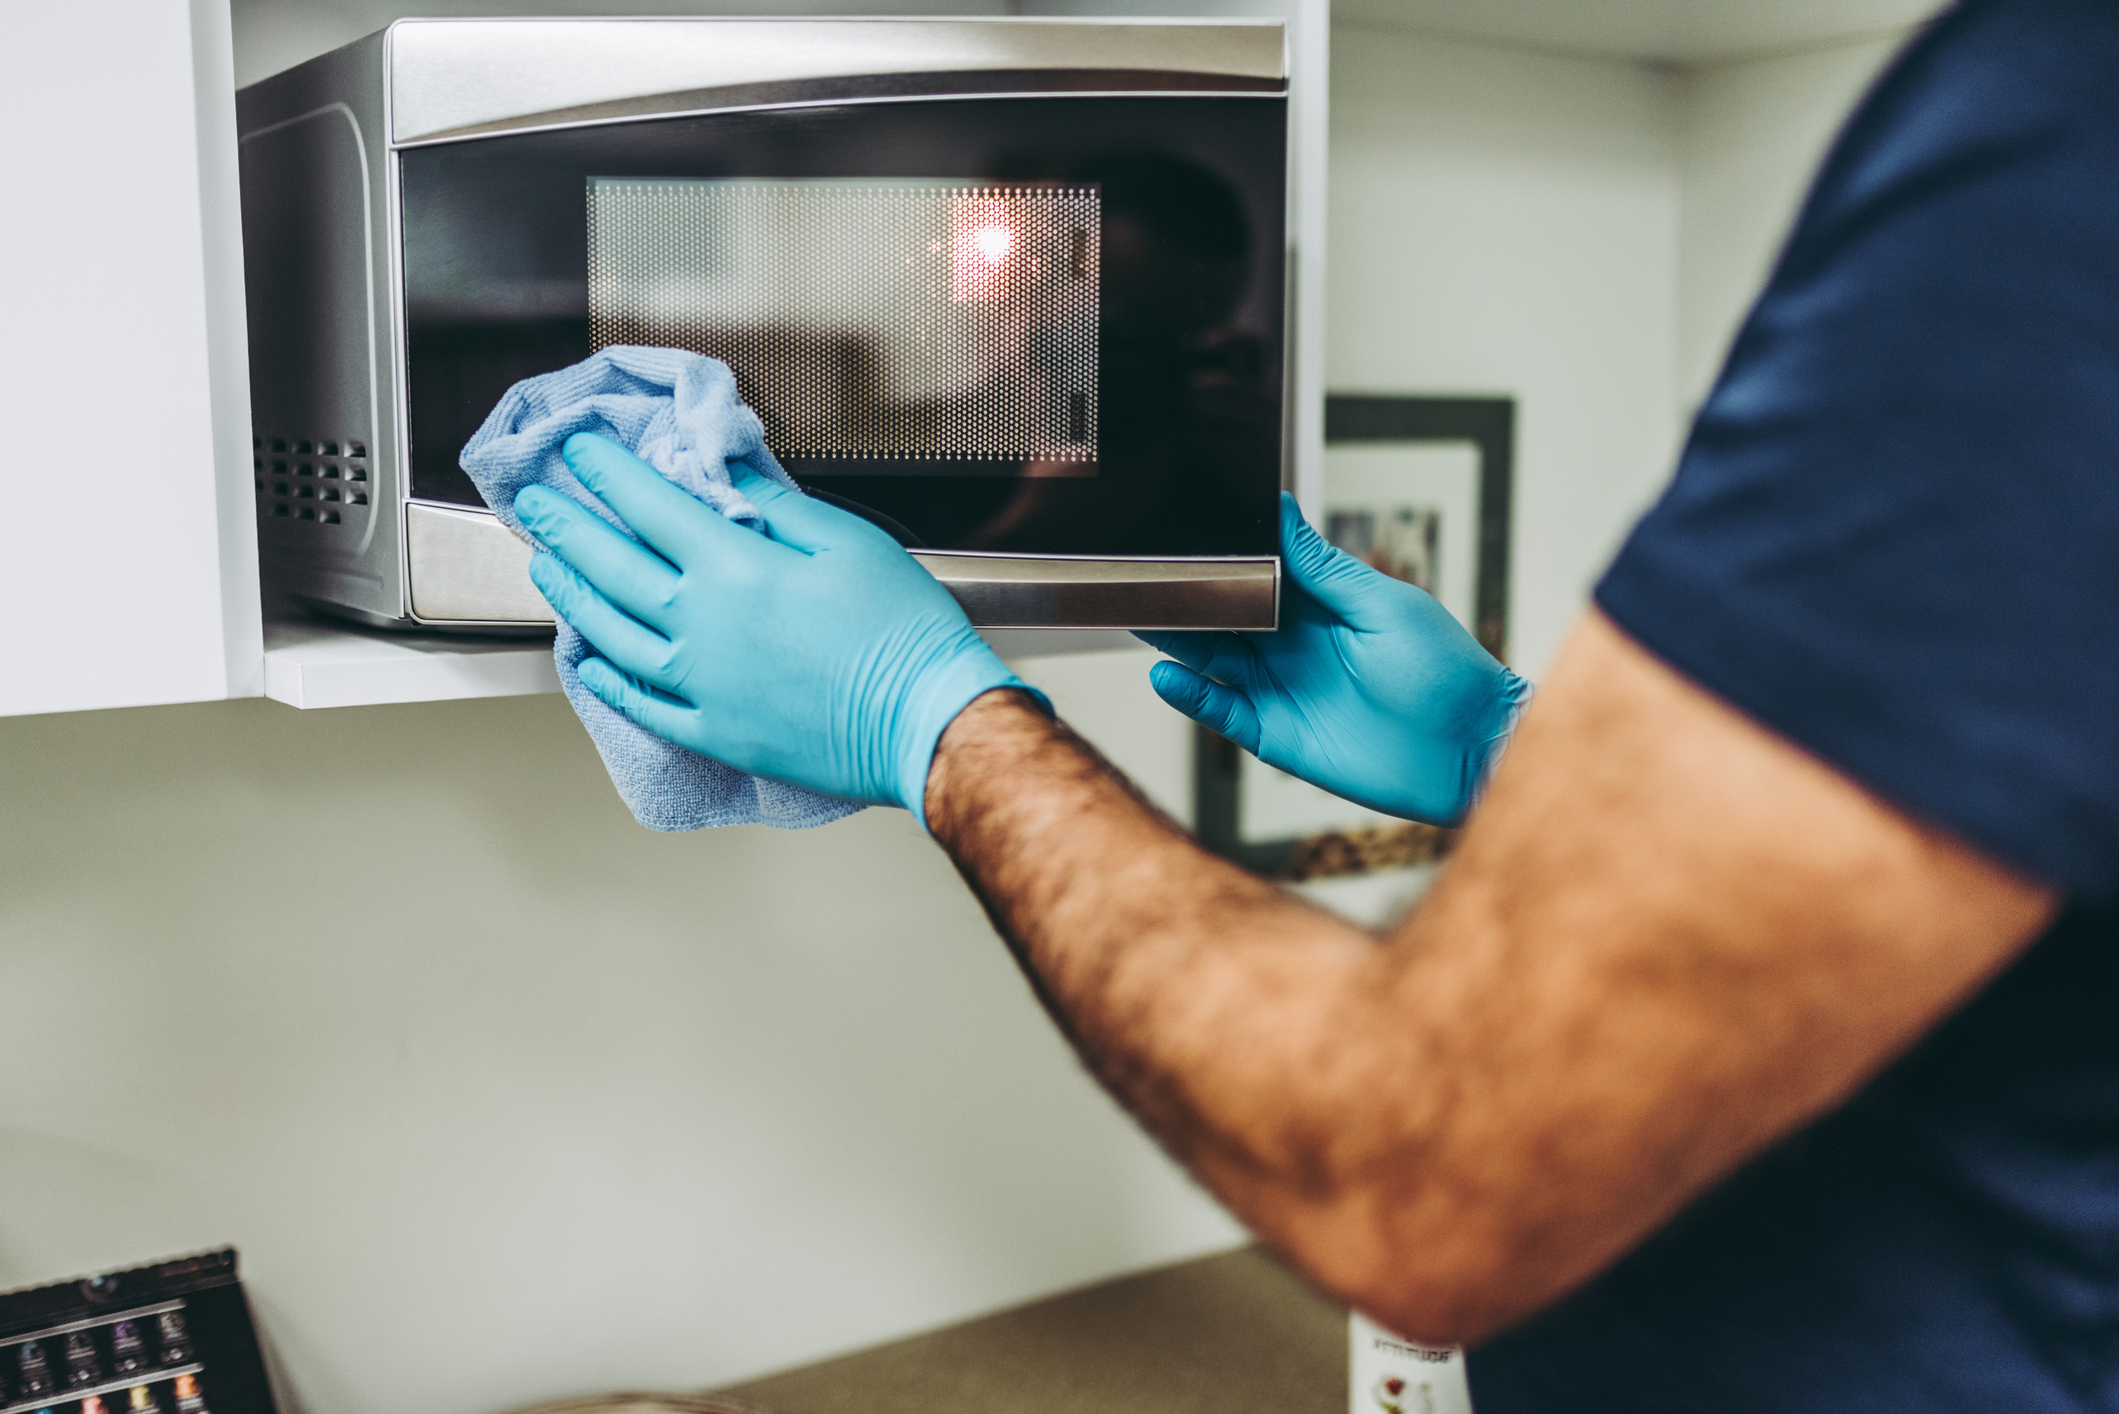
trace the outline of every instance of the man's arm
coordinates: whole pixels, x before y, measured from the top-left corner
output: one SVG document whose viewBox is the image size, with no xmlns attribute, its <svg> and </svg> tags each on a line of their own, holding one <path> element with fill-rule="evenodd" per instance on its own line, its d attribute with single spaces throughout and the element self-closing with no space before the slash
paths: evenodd
<svg viewBox="0 0 2119 1414">
<path fill-rule="evenodd" d="M 2055 911 L 2054 895 L 1906 816 L 1691 684 L 1592 613 L 1567 646 L 1434 891 L 1380 941 L 1201 852 L 1063 727 L 1003 691 L 979 698 L 944 731 L 927 782 L 926 815 L 1093 1071 L 1244 1220 L 1326 1287 L 1404 1334 L 1441 1343 L 1474 1342 L 1533 1312 L 1608 1264 L 1749 1157 L 1846 1097 L 2014 957 Z"/>
<path fill-rule="evenodd" d="M 765 537 L 729 522 L 614 444 L 579 434 L 565 448 L 572 474 L 643 538 L 635 544 L 565 495 L 525 489 L 513 509 L 544 546 L 531 576 L 601 656 L 582 663 L 582 684 L 650 730 L 744 771 L 916 810 L 954 854 L 1091 1066 L 1238 1213 L 1329 1287 L 1413 1337 L 1471 1340 L 1501 1328 L 1584 1279 L 1750 1155 L 1845 1096 L 2011 958 L 2054 910 L 2052 895 L 1911 820 L 1699 691 L 1592 616 L 1567 650 L 1432 898 L 1381 943 L 1200 853 L 1075 739 L 1004 689 L 1018 686 L 940 585 L 875 526 L 741 466 L 738 483 L 772 531 Z M 1406 760 L 1483 763 L 1489 714 L 1462 709 L 1506 698 L 1489 661 L 1448 646 L 1463 631 L 1436 613 L 1371 621 L 1361 605 L 1387 582 L 1318 543 L 1308 571 L 1291 548 L 1292 587 L 1329 612 L 1247 640 L 1258 661 L 1244 680 L 1250 711 L 1317 708 L 1312 655 L 1369 685 L 1427 684 L 1406 702 L 1344 701 L 1333 733 L 1283 747 L 1330 780 L 1407 716 L 1427 743 Z M 1330 580 L 1366 588 L 1342 604 Z"/>
</svg>

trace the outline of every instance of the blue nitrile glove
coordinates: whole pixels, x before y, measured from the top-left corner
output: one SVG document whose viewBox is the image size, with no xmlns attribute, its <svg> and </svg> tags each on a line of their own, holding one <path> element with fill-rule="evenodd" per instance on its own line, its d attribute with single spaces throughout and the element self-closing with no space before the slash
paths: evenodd
<svg viewBox="0 0 2119 1414">
<path fill-rule="evenodd" d="M 904 806 L 924 823 L 924 795 L 932 754 L 944 728 L 977 696 L 996 687 L 1028 688 L 995 657 L 948 592 L 886 533 L 857 516 L 766 480 L 738 462 L 729 465 L 737 487 L 761 511 L 770 537 L 728 520 L 610 440 L 578 433 L 562 449 L 569 469 L 646 543 L 636 543 L 562 495 L 531 485 L 513 503 L 521 522 L 551 553 L 533 557 L 530 577 L 549 602 L 602 655 L 582 662 L 580 680 L 602 700 L 656 735 L 735 768 L 849 799 Z"/>
<path fill-rule="evenodd" d="M 1150 670 L 1152 688 L 1169 704 L 1275 767 L 1352 801 L 1398 817 L 1450 825 L 1465 815 L 1532 686 L 1500 664 L 1431 595 L 1373 569 L 1327 543 L 1303 518 L 1293 496 L 1282 494 L 1284 580 L 1279 630 L 1253 633 L 1143 632 L 1137 636 L 1179 661 L 1158 663 Z"/>
</svg>

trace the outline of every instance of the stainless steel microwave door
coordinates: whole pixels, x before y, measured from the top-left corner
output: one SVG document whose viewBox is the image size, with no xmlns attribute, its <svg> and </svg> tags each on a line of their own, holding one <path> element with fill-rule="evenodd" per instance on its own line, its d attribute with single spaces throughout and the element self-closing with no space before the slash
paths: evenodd
<svg viewBox="0 0 2119 1414">
<path fill-rule="evenodd" d="M 687 347 L 727 360 L 782 462 L 807 491 L 829 494 L 936 552 L 1172 558 L 1274 555 L 1285 439 L 1285 102 L 1276 95 L 1082 94 L 819 105 L 594 124 L 416 147 L 400 152 L 405 376 L 413 500 L 479 506 L 457 454 L 510 385 L 618 343 Z"/>
<path fill-rule="evenodd" d="M 1094 477 L 1097 473 L 1100 193 L 1096 184 L 1010 184 L 944 179 L 654 179 L 592 176 L 587 179 L 589 312 L 592 345 L 636 344 L 687 348 L 726 361 L 765 424 L 768 446 L 797 475 Z"/>
</svg>

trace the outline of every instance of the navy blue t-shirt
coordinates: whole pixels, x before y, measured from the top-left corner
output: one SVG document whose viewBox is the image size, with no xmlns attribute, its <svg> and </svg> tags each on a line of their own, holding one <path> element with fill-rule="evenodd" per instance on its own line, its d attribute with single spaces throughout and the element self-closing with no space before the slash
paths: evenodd
<svg viewBox="0 0 2119 1414">
<path fill-rule="evenodd" d="M 2119 1409 L 2119 0 L 1971 0 L 1938 20 L 1879 82 L 1828 158 L 1778 266 L 1699 417 L 1672 487 L 1638 527 L 1596 592 L 1602 609 L 1642 645 L 1703 686 L 1903 809 L 2067 895 L 2064 917 L 2007 972 L 1844 1108 L 1754 1162 L 1581 1292 L 1471 1356 L 1477 1414 L 1793 1414 L 2010 1414 Z"/>
</svg>

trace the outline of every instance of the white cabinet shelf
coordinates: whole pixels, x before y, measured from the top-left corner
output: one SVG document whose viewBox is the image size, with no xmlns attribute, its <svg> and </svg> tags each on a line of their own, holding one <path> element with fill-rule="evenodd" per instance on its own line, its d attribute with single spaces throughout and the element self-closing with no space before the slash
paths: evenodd
<svg viewBox="0 0 2119 1414">
<path fill-rule="evenodd" d="M 369 630 L 305 620 L 268 622 L 265 629 L 265 696 L 301 709 L 552 693 L 560 691 L 549 640 L 499 641 Z"/>
<path fill-rule="evenodd" d="M 310 709 L 552 693 L 560 691 L 549 639 L 502 641 L 372 630 L 309 619 L 282 619 L 265 625 L 265 696 L 298 708 Z M 985 635 L 1002 657 L 1008 660 L 1139 647 L 1138 642 L 1126 633 L 1054 630 L 995 630 Z"/>
</svg>

